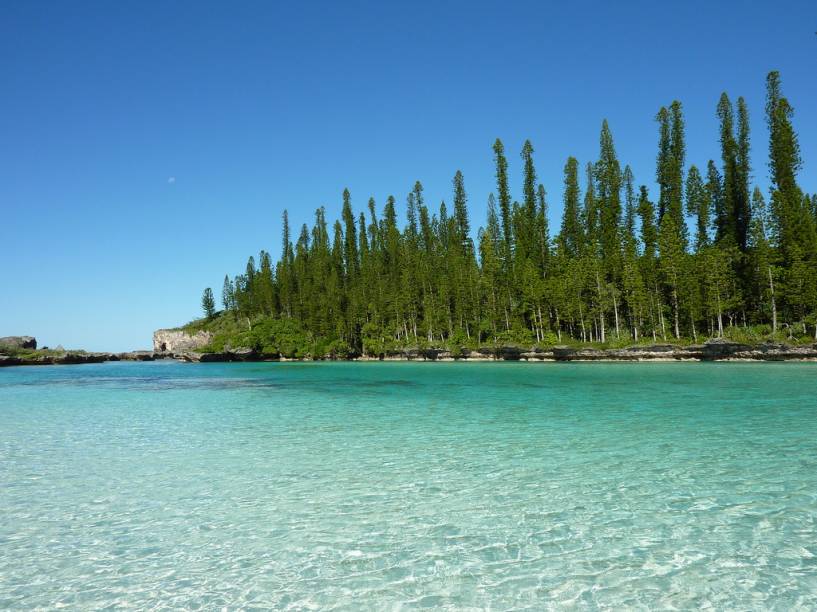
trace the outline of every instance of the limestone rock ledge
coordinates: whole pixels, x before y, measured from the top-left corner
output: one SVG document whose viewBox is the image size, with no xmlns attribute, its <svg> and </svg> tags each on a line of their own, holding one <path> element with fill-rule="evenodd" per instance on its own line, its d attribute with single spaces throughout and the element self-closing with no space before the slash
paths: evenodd
<svg viewBox="0 0 817 612">
<path fill-rule="evenodd" d="M 181 354 L 186 352 L 195 351 L 209 344 L 213 338 L 213 334 L 208 331 L 201 330 L 192 335 L 182 330 L 176 329 L 159 329 L 154 332 L 153 337 L 153 348 L 155 353 L 168 353 Z"/>
<path fill-rule="evenodd" d="M 149 351 L 135 351 L 120 353 L 90 352 L 77 351 L 67 351 L 62 353 L 50 354 L 35 354 L 19 356 L 0 354 L 0 367 L 21 365 L 26 366 L 49 365 L 68 365 L 98 363 L 114 361 L 153 361 L 157 359 L 170 358 L 168 354 L 160 354 Z"/>
<path fill-rule="evenodd" d="M 19 349 L 37 349 L 37 342 L 35 338 L 31 336 L 10 336 L 8 337 L 0 337 L 0 347 L 7 347 Z"/>
</svg>

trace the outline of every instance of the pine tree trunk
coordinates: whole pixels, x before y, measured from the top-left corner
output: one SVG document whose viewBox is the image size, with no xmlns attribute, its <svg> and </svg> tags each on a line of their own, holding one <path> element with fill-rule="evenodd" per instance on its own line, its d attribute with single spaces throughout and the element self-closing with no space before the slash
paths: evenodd
<svg viewBox="0 0 817 612">
<path fill-rule="evenodd" d="M 723 328 L 722 313 L 720 296 L 719 287 L 716 292 L 717 302 L 717 307 L 718 337 L 723 339 Z"/>
<path fill-rule="evenodd" d="M 674 327 L 674 334 L 676 339 L 680 337 L 679 324 L 679 311 L 677 291 L 675 287 L 673 287 L 673 293 L 672 291 L 673 299 L 673 305 Z"/>
<path fill-rule="evenodd" d="M 581 304 L 581 301 L 579 301 L 579 305 L 580 323 L 581 330 L 582 342 L 586 342 L 586 331 L 584 321 Z"/>
<path fill-rule="evenodd" d="M 598 300 L 600 312 L 599 315 L 600 326 L 599 327 L 599 333 L 598 337 L 602 340 L 600 341 L 605 343 L 604 311 L 603 306 L 602 293 L 599 275 L 598 271 L 596 271 L 596 277 Z"/>
<path fill-rule="evenodd" d="M 619 339 L 620 337 L 619 319 L 617 305 L 617 301 L 614 293 L 613 299 L 615 322 L 616 338 Z"/>
<path fill-rule="evenodd" d="M 663 314 L 663 309 L 659 301 L 658 307 L 659 306 L 658 310 L 660 322 L 662 333 L 662 340 L 666 343 L 666 329 L 665 322 Z"/>
<path fill-rule="evenodd" d="M 772 327 L 773 335 L 777 330 L 777 314 L 774 285 L 771 267 L 769 265 L 768 271 L 771 301 L 772 315 Z M 815 331 L 815 335 L 817 338 L 817 327 Z"/>
</svg>

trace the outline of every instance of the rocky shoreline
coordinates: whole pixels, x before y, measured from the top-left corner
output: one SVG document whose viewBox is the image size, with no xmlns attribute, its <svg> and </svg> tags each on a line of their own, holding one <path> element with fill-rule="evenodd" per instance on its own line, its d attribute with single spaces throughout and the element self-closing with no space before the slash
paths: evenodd
<svg viewBox="0 0 817 612">
<path fill-rule="evenodd" d="M 169 359 L 192 363 L 282 361 L 523 361 L 532 362 L 619 361 L 817 361 L 817 344 L 795 346 L 778 343 L 766 343 L 750 345 L 721 340 L 713 340 L 705 343 L 685 346 L 669 344 L 642 345 L 623 348 L 592 348 L 557 346 L 548 349 L 515 347 L 511 346 L 453 351 L 442 349 L 407 349 L 374 355 L 363 355 L 351 357 L 331 356 L 295 359 L 276 354 L 263 354 L 248 348 L 240 348 L 219 352 L 202 352 L 189 349 L 191 342 L 170 350 L 136 351 L 117 353 L 67 351 L 60 353 L 0 354 L 0 366 L 64 365 L 108 362 L 113 361 L 149 361 Z M 162 349 L 167 349 L 163 342 Z"/>
<path fill-rule="evenodd" d="M 172 358 L 172 355 L 157 354 L 151 351 L 135 351 L 119 353 L 89 352 L 68 351 L 57 354 L 13 355 L 0 354 L 0 366 L 68 365 L 94 363 L 100 363 L 112 361 L 152 361 L 156 359 Z"/>
<path fill-rule="evenodd" d="M 817 344 L 800 346 L 772 343 L 749 345 L 725 341 L 713 341 L 702 344 L 683 346 L 668 344 L 637 346 L 615 349 L 611 348 L 605 349 L 557 346 L 550 349 L 509 347 L 488 348 L 455 352 L 439 349 L 408 349 L 376 355 L 367 355 L 345 358 L 326 357 L 318 358 L 292 359 L 273 354 L 262 354 L 249 349 L 239 349 L 217 353 L 202 353 L 189 351 L 170 355 L 174 358 L 189 362 L 306 361 L 321 360 L 370 361 L 517 361 L 560 362 L 583 361 L 743 361 L 817 361 Z"/>
</svg>

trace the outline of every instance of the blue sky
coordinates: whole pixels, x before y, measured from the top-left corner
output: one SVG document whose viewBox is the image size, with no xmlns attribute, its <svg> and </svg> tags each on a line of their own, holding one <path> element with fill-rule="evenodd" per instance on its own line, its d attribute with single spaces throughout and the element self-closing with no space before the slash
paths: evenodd
<svg viewBox="0 0 817 612">
<path fill-rule="evenodd" d="M 747 98 L 752 122 L 754 181 L 767 189 L 766 135 L 763 118 L 764 78 L 769 69 L 781 70 L 784 92 L 794 105 L 804 161 L 801 183 L 807 191 L 817 191 L 817 4 L 806 0 L 783 3 L 528 2 L 298 3 L 250 2 L 4 2 L 0 6 L 0 213 L 3 248 L 0 289 L 0 335 L 33 334 L 44 344 L 103 350 L 148 348 L 154 328 L 177 325 L 199 316 L 201 290 L 209 284 L 219 293 L 224 274 L 241 272 L 248 256 L 264 249 L 279 254 L 282 210 L 288 209 L 295 230 L 322 204 L 334 220 L 347 186 L 359 211 L 372 195 L 380 207 L 390 193 L 402 204 L 415 179 L 424 182 L 428 202 L 450 201 L 450 179 L 458 168 L 464 172 L 474 227 L 484 223 L 486 198 L 493 187 L 492 142 L 500 136 L 508 152 L 515 195 L 522 191 L 518 153 L 526 137 L 533 141 L 538 174 L 548 190 L 553 228 L 561 215 L 561 171 L 568 154 L 584 162 L 597 157 L 600 122 L 608 118 L 621 162 L 631 164 L 639 184 L 653 185 L 657 130 L 653 117 L 660 106 L 680 98 L 686 112 L 689 162 L 702 165 L 719 155 L 715 107 L 721 91 Z"/>
</svg>

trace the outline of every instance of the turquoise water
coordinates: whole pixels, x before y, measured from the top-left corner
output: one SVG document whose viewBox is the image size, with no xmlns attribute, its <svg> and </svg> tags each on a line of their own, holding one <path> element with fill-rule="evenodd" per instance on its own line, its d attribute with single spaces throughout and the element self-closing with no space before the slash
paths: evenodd
<svg viewBox="0 0 817 612">
<path fill-rule="evenodd" d="M 817 600 L 817 364 L 697 364 L 348 363 L 186 364 L 159 362 L 0 369 L 0 608 L 109 607 L 336 609 L 468 609 L 631 608 L 816 609 Z"/>
</svg>

